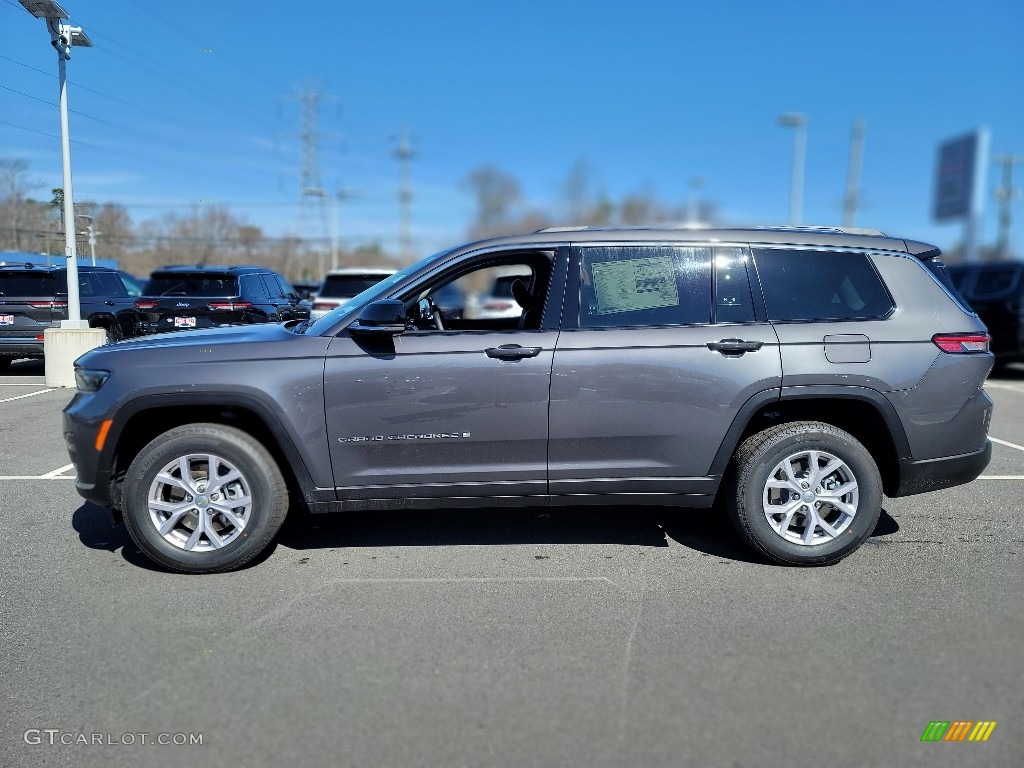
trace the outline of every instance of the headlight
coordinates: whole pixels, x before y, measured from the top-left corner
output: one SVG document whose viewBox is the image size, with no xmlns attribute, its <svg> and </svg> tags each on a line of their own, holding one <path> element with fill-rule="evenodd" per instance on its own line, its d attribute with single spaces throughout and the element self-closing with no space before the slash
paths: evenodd
<svg viewBox="0 0 1024 768">
<path fill-rule="evenodd" d="M 95 392 L 103 385 L 110 375 L 109 371 L 75 368 L 76 387 L 81 392 Z"/>
</svg>

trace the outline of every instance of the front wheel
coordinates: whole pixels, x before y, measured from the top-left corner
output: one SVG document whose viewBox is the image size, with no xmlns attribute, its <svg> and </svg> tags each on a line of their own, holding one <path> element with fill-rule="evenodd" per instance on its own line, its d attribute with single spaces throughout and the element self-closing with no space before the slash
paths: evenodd
<svg viewBox="0 0 1024 768">
<path fill-rule="evenodd" d="M 733 524 L 749 544 L 773 560 L 789 564 L 820 565 L 835 563 L 856 550 L 873 531 L 880 516 L 882 495 L 879 471 L 869 452 L 850 434 L 834 426 L 818 422 L 793 422 L 768 429 L 747 439 L 736 452 L 726 499 L 726 508 Z"/>
<path fill-rule="evenodd" d="M 270 453 L 247 432 L 219 424 L 189 424 L 170 430 L 147 444 L 132 462 L 124 479 L 125 523 L 132 540 L 153 560 L 173 570 L 191 573 L 210 573 L 237 569 L 255 558 L 270 545 L 283 523 L 288 509 L 288 490 L 280 470 Z"/>
</svg>

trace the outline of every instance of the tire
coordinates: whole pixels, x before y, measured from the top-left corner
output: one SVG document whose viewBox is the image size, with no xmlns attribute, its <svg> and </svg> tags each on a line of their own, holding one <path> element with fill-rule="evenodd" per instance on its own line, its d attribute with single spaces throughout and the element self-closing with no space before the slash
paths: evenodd
<svg viewBox="0 0 1024 768">
<path fill-rule="evenodd" d="M 834 426 L 819 422 L 801 421 L 780 425 L 751 436 L 736 451 L 726 492 L 726 511 L 737 531 L 750 545 L 773 561 L 797 565 L 825 565 L 837 562 L 853 552 L 871 535 L 879 519 L 882 500 L 882 486 L 879 471 L 869 452 L 850 434 Z M 812 465 L 817 467 L 817 474 L 811 475 Z M 808 515 L 814 523 L 808 526 Z"/>
<path fill-rule="evenodd" d="M 226 425 L 197 423 L 177 427 L 155 438 L 134 458 L 125 477 L 123 491 L 125 524 L 133 541 L 152 560 L 172 570 L 189 573 L 214 573 L 240 568 L 259 556 L 271 543 L 284 522 L 288 509 L 288 490 L 281 472 L 270 453 L 248 433 Z M 223 485 L 209 483 L 211 462 Z M 186 470 L 190 476 L 182 483 Z"/>
<path fill-rule="evenodd" d="M 14 358 L 6 357 L 0 357 L 0 373 L 6 371 L 10 366 Z"/>
</svg>

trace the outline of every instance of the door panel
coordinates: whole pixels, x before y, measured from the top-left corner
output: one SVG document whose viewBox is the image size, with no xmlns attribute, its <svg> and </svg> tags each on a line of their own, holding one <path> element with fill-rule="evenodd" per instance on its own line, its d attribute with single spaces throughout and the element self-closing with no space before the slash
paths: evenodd
<svg viewBox="0 0 1024 768">
<path fill-rule="evenodd" d="M 781 386 L 781 369 L 778 340 L 769 324 L 747 324 L 738 326 L 716 325 L 693 327 L 564 331 L 554 358 L 551 403 L 550 488 L 552 494 L 632 492 L 669 493 L 697 493 L 702 484 L 680 480 L 706 477 L 724 436 L 741 406 L 754 394 Z M 764 342 L 759 350 L 738 355 L 713 351 L 706 345 L 725 339 Z"/>
<path fill-rule="evenodd" d="M 327 421 L 336 483 L 342 499 L 546 494 L 546 471 L 550 374 L 557 330 L 489 332 L 408 332 L 386 341 L 363 342 L 345 335 L 333 339 L 326 359 L 325 380 Z M 489 356 L 488 351 L 517 346 L 529 349 L 519 359 Z"/>
</svg>

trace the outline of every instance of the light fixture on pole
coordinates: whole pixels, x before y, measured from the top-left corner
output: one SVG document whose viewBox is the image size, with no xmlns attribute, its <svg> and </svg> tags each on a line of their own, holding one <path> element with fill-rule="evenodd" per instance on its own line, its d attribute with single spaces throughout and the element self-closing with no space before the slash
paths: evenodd
<svg viewBox="0 0 1024 768">
<path fill-rule="evenodd" d="M 69 16 L 57 3 L 50 0 L 39 2 L 32 0 L 19 0 L 25 9 L 35 17 L 45 19 L 52 43 L 57 52 L 59 65 L 60 110 L 63 168 L 63 191 L 65 230 L 65 255 L 67 260 L 68 319 L 61 322 L 62 328 L 87 328 L 89 324 L 81 319 L 73 201 L 67 95 L 66 62 L 70 57 L 71 46 L 92 47 L 92 42 L 82 29 L 61 22 Z"/>
<path fill-rule="evenodd" d="M 802 218 L 802 204 L 804 173 L 804 165 L 806 150 L 806 130 L 808 121 L 806 115 L 799 113 L 787 113 L 779 117 L 778 121 L 781 126 L 794 128 L 794 147 L 790 203 L 790 226 L 799 226 Z"/>
<path fill-rule="evenodd" d="M 88 225 L 86 229 L 90 251 L 91 262 L 92 266 L 96 266 L 95 247 L 94 216 L 86 214 L 77 214 L 75 219 L 84 219 L 88 220 Z"/>
</svg>

